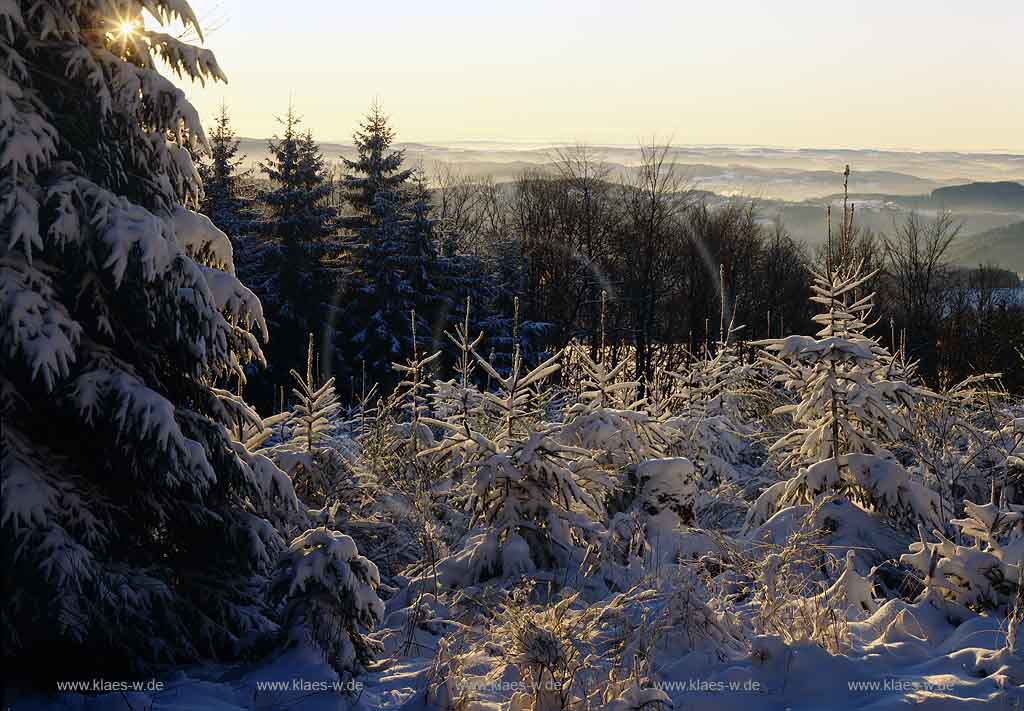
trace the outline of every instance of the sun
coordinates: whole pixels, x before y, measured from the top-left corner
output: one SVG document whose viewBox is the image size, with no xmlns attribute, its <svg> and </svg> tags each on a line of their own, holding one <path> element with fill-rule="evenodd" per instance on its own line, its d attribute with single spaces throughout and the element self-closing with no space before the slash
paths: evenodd
<svg viewBox="0 0 1024 711">
<path fill-rule="evenodd" d="M 126 38 L 135 33 L 137 27 L 135 22 L 131 21 L 123 21 L 118 24 L 117 32 L 124 38 Z"/>
</svg>

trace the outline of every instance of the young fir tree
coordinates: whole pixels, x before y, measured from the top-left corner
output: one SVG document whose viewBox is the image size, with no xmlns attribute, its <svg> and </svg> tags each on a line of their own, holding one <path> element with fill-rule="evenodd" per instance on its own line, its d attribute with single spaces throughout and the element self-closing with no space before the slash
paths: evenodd
<svg viewBox="0 0 1024 711">
<path fill-rule="evenodd" d="M 181 75 L 200 80 L 225 78 L 211 53 L 139 24 L 142 12 L 161 24 L 179 22 L 200 32 L 196 18 L 185 1 L 41 2 L 0 4 L 0 167 L 0 379 L 2 488 L 3 654 L 8 674 L 48 674 L 57 655 L 75 673 L 152 669 L 157 664 L 239 653 L 248 638 L 274 627 L 265 614 L 262 582 L 283 542 L 265 517 L 298 511 L 295 496 L 284 474 L 234 441 L 228 430 L 254 414 L 235 396 L 211 385 L 219 379 L 242 377 L 242 365 L 262 358 L 255 334 L 267 336 L 259 301 L 235 278 L 230 241 L 206 219 L 182 206 L 199 201 L 199 178 L 183 142 L 204 136 L 196 113 L 179 89 L 157 71 L 157 58 Z M 130 33 L 118 29 L 128 20 L 137 23 Z"/>
<path fill-rule="evenodd" d="M 222 104 L 209 137 L 209 153 L 201 157 L 197 167 L 203 186 L 203 196 L 201 204 L 201 212 L 209 217 L 214 224 L 233 238 L 249 228 L 256 218 L 251 184 L 252 170 L 243 168 L 245 155 L 239 155 L 239 142 L 231 125 L 227 106 Z"/>
<path fill-rule="evenodd" d="M 1001 507 L 995 503 L 981 505 L 965 500 L 965 518 L 950 521 L 962 534 L 956 538 L 971 537 L 975 543 L 970 546 L 947 538 L 940 529 L 934 531 L 937 542 L 918 541 L 910 545 L 911 553 L 901 556 L 900 562 L 912 566 L 925 576 L 927 585 L 921 596 L 937 595 L 972 608 L 998 610 L 1005 614 L 1017 596 L 1021 567 L 1024 563 L 1024 513 L 1017 507 Z"/>
<path fill-rule="evenodd" d="M 565 410 L 565 425 L 560 434 L 561 442 L 594 451 L 596 460 L 606 467 L 619 468 L 645 460 L 663 456 L 667 442 L 661 421 L 644 411 L 645 403 L 637 398 L 640 389 L 639 384 L 624 377 L 630 361 L 623 359 L 617 366 L 609 366 L 600 360 L 592 361 L 585 348 L 575 345 L 565 350 L 575 358 L 581 373 L 581 391 L 578 401 Z"/>
<path fill-rule="evenodd" d="M 497 576 L 511 576 L 580 563 L 582 550 L 597 534 L 611 482 L 593 459 L 589 450 L 560 443 L 562 424 L 541 422 L 538 386 L 559 369 L 559 353 L 528 372 L 515 352 L 511 372 L 506 378 L 472 348 L 469 353 L 496 386 L 496 392 L 484 391 L 481 398 L 501 422 L 491 436 L 473 429 L 473 421 L 455 412 L 446 421 L 422 416 L 419 420 L 447 434 L 445 440 L 421 455 L 446 460 L 451 468 L 466 473 L 460 487 L 473 525 L 460 543 L 461 551 L 437 565 L 441 576 L 454 585 L 468 585 Z"/>
<path fill-rule="evenodd" d="M 315 508 L 321 508 L 337 499 L 351 482 L 347 476 L 343 453 L 328 441 L 337 427 L 341 405 L 334 387 L 334 377 L 321 384 L 317 384 L 314 373 L 314 336 L 309 334 L 305 377 L 292 369 L 293 386 L 292 395 L 296 403 L 292 410 L 285 413 L 280 428 L 280 441 L 260 453 L 267 456 L 291 478 L 296 493 L 305 505 Z"/>
<path fill-rule="evenodd" d="M 743 417 L 737 392 L 752 375 L 753 367 L 742 362 L 734 337 L 743 327 L 726 326 L 723 312 L 720 327 L 721 336 L 713 351 L 706 349 L 696 359 L 680 372 L 667 371 L 671 403 L 679 409 L 679 414 L 670 417 L 666 424 L 675 435 L 670 452 L 690 458 L 699 472 L 701 483 L 709 488 L 725 482 L 736 481 L 739 475 L 730 462 L 738 460 L 742 446 Z"/>
<path fill-rule="evenodd" d="M 340 675 L 348 676 L 366 667 L 381 647 L 363 636 L 361 630 L 369 628 L 383 620 L 385 607 L 376 592 L 381 580 L 377 565 L 360 555 L 354 540 L 345 534 L 322 527 L 308 530 L 294 540 L 281 560 L 272 588 L 273 597 L 282 605 L 284 623 L 294 644 L 311 643 L 321 651 L 327 661 Z"/>
<path fill-rule="evenodd" d="M 795 393 L 797 402 L 776 409 L 776 414 L 791 414 L 795 427 L 771 446 L 771 451 L 782 454 L 784 464 L 801 467 L 794 477 L 765 491 L 752 509 L 747 524 L 757 524 L 777 506 L 811 502 L 821 494 L 845 496 L 866 509 L 882 512 L 899 524 L 913 529 L 920 523 L 940 525 L 939 497 L 911 477 L 888 448 L 911 429 L 907 416 L 917 399 L 930 394 L 903 381 L 890 379 L 891 355 L 877 340 L 867 335 L 874 294 L 861 295 L 859 290 L 873 274 L 864 274 L 859 264 L 815 275 L 812 300 L 823 309 L 813 320 L 822 327 L 815 337 L 797 335 L 757 342 L 766 348 L 765 362 L 777 372 L 776 381 Z"/>
</svg>

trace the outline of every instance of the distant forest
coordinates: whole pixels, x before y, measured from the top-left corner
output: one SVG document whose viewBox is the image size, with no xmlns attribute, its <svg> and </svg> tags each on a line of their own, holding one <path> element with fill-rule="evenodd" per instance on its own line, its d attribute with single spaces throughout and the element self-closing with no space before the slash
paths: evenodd
<svg viewBox="0 0 1024 711">
<path fill-rule="evenodd" d="M 916 361 L 920 378 L 931 384 L 951 383 L 978 371 L 1000 372 L 1011 391 L 1024 391 L 1020 368 L 1011 368 L 1024 346 L 1024 303 L 1016 274 L 990 263 L 971 270 L 953 265 L 960 224 L 952 211 L 927 218 L 911 212 L 888 233 L 860 229 L 852 200 L 843 215 L 821 212 L 822 245 L 813 249 L 792 237 L 781 219 L 767 224 L 753 200 L 708 201 L 708 194 L 689 188 L 667 145 L 642 145 L 640 165 L 627 175 L 614 175 L 596 150 L 583 145 L 556 150 L 550 167 L 529 167 L 509 184 L 463 175 L 450 166 L 426 174 L 409 166 L 385 112 L 375 105 L 353 137 L 358 156 L 331 166 L 294 110 L 281 119 L 281 133 L 269 142 L 269 158 L 247 170 L 225 107 L 211 132 L 211 152 L 196 157 L 205 187 L 202 209 L 233 241 L 240 276 L 262 300 L 275 337 L 267 347 L 269 370 L 251 373 L 245 396 L 261 406 L 280 406 L 290 369 L 304 369 L 306 333 L 316 334 L 318 374 L 336 376 L 343 396 L 354 400 L 375 385 L 386 392 L 397 383 L 391 365 L 406 361 L 415 350 L 442 349 L 449 360 L 456 352 L 441 334 L 466 320 L 498 363 L 508 362 L 516 346 L 533 362 L 572 343 L 632 360 L 633 377 L 643 383 L 696 357 L 728 333 L 739 343 L 807 331 L 812 313 L 807 297 L 815 272 L 831 265 L 860 261 L 873 275 L 865 287 L 877 293 L 878 319 L 872 330 L 887 346 Z"/>
</svg>

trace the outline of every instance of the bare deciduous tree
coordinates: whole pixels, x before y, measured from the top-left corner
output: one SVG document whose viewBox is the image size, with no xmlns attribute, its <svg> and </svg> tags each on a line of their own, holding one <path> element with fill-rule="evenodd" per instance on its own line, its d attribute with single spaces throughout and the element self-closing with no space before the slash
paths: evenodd
<svg viewBox="0 0 1024 711">
<path fill-rule="evenodd" d="M 920 359 L 924 372 L 934 372 L 937 362 L 939 326 L 946 305 L 945 292 L 951 285 L 951 268 L 946 259 L 950 247 L 963 227 L 949 212 L 942 212 L 930 220 L 924 220 L 917 212 L 911 212 L 902 223 L 895 225 L 893 235 L 882 235 L 885 264 L 887 297 L 886 302 L 896 325 L 904 330 L 911 354 Z"/>
</svg>

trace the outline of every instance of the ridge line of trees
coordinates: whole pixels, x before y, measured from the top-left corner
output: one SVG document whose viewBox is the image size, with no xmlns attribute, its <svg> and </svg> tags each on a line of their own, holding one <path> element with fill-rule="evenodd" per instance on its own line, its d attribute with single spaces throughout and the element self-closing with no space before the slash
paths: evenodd
<svg viewBox="0 0 1024 711">
<path fill-rule="evenodd" d="M 226 108 L 216 118 L 209 157 L 201 157 L 200 173 L 208 182 L 203 208 L 235 240 L 239 273 L 263 301 L 275 337 L 266 348 L 270 368 L 264 375 L 252 368 L 248 397 L 259 405 L 277 405 L 290 368 L 301 363 L 304 333 L 319 333 L 319 372 L 337 377 L 341 396 L 349 399 L 376 383 L 386 392 L 398 382 L 390 364 L 408 359 L 413 339 L 451 352 L 441 335 L 471 300 L 471 331 L 485 333 L 485 346 L 507 368 L 516 345 L 530 362 L 572 343 L 583 344 L 594 358 L 603 343 L 615 359 L 630 358 L 634 377 L 643 383 L 716 345 L 725 315 L 744 327 L 740 342 L 801 332 L 812 316 L 806 300 L 814 267 L 825 263 L 826 253 L 796 242 L 779 220 L 766 221 L 752 199 L 715 199 L 690 188 L 666 145 L 642 145 L 639 164 L 625 176 L 616 176 L 594 148 L 582 145 L 555 150 L 549 167 L 527 169 L 510 184 L 470 178 L 443 164 L 431 175 L 410 167 L 387 114 L 375 103 L 353 135 L 355 156 L 331 167 L 291 106 L 256 175 L 243 169 Z M 1024 332 L 1024 308 L 994 287 L 1003 275 L 997 268 L 955 269 L 946 258 L 961 226 L 950 213 L 928 220 L 912 212 L 887 235 L 854 228 L 852 203 L 833 232 L 836 264 L 862 263 L 877 274 L 864 288 L 879 293 L 878 335 L 894 350 L 906 349 L 928 381 L 955 380 L 977 369 L 1003 371 L 1013 364 L 1021 337 L 992 344 L 993 334 Z M 1010 373 L 1006 384 L 1013 389 L 1024 387 L 1024 378 Z"/>
</svg>

